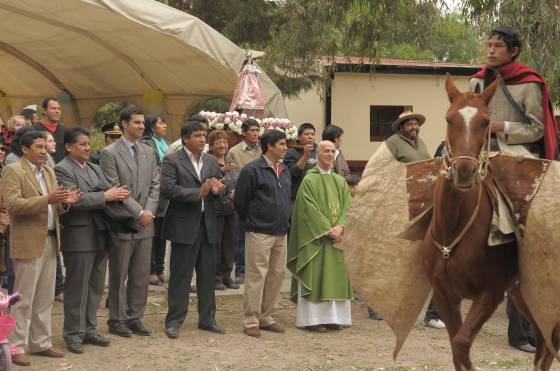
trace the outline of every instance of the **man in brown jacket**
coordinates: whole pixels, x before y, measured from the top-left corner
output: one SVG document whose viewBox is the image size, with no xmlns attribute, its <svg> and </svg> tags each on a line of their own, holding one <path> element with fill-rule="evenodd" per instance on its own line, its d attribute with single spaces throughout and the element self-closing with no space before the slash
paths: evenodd
<svg viewBox="0 0 560 371">
<path fill-rule="evenodd" d="M 47 157 L 45 137 L 43 133 L 32 131 L 23 135 L 21 140 L 22 158 L 18 161 L 5 167 L 0 182 L 1 198 L 10 215 L 11 235 L 11 257 L 14 261 L 15 282 L 13 290 L 21 293 L 22 301 L 11 310 L 17 323 L 9 342 L 18 347 L 17 353 L 11 357 L 16 365 L 27 366 L 32 363 L 25 355 L 26 347 L 33 354 L 50 357 L 64 357 L 63 353 L 53 349 L 51 341 L 51 314 L 55 284 L 56 256 L 60 245 L 59 214 L 72 204 L 78 201 L 82 194 L 76 189 L 59 189 L 53 170 L 44 164 Z"/>
</svg>

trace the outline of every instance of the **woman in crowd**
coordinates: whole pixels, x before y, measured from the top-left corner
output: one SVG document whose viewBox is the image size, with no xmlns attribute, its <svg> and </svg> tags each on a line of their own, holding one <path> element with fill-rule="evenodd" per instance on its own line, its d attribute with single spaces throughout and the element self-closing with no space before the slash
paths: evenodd
<svg viewBox="0 0 560 371">
<path fill-rule="evenodd" d="M 22 154 L 21 147 L 21 137 L 27 132 L 34 131 L 33 127 L 24 127 L 17 130 L 10 145 L 9 149 L 9 153 L 4 162 L 6 166 L 17 161 L 21 158 Z"/>
<path fill-rule="evenodd" d="M 7 145 L 11 145 L 12 142 L 15 135 L 18 130 L 26 126 L 26 121 L 24 117 L 19 115 L 16 115 L 9 118 L 6 123 L 6 129 L 3 134 L 3 135 L 6 140 Z"/>
<path fill-rule="evenodd" d="M 164 263 L 166 247 L 166 241 L 160 238 L 161 234 L 163 221 L 168 204 L 168 200 L 164 198 L 160 197 L 154 221 L 155 231 L 152 247 L 151 274 L 149 278 L 149 283 L 153 285 L 161 285 L 164 281 Z M 160 167 L 164 156 L 168 148 L 169 143 L 165 137 L 167 128 L 167 125 L 164 118 L 158 114 L 148 114 L 145 119 L 145 125 L 144 136 L 141 141 L 154 149 L 158 163 Z"/>
<path fill-rule="evenodd" d="M 234 190 L 239 175 L 239 171 L 233 162 L 226 162 L 226 155 L 229 148 L 228 137 L 227 131 L 219 130 L 214 130 L 208 135 L 209 153 L 216 157 L 225 178 L 225 182 L 226 188 L 223 196 L 218 200 L 218 204 L 216 208 L 216 214 L 218 218 L 218 243 L 216 247 L 216 290 L 223 290 L 227 288 L 237 289 L 240 286 L 232 281 L 231 276 L 233 268 L 235 245 L 236 240 L 237 220 L 233 205 Z"/>
</svg>

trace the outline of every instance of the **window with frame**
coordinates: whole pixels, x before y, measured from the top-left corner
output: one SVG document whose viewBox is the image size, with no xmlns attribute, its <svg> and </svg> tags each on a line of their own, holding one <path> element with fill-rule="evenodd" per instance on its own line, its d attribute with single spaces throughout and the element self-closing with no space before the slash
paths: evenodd
<svg viewBox="0 0 560 371">
<path fill-rule="evenodd" d="M 400 106 L 394 105 L 370 105 L 370 141 L 374 142 L 383 141 L 389 138 L 394 133 L 391 127 L 392 122 L 396 120 L 401 113 L 407 110 L 413 111 L 413 107 L 410 105 L 404 105 Z"/>
</svg>

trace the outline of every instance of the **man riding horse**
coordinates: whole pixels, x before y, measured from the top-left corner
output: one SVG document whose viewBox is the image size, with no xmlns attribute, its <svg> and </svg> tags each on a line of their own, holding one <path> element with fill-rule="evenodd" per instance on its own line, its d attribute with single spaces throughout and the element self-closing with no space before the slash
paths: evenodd
<svg viewBox="0 0 560 371">
<path fill-rule="evenodd" d="M 470 82 L 470 90 L 479 94 L 500 75 L 503 81 L 488 104 L 488 110 L 491 116 L 491 150 L 511 155 L 517 155 L 529 157 L 555 159 L 557 154 L 556 131 L 550 103 L 550 95 L 546 83 L 537 72 L 517 61 L 522 48 L 521 37 L 509 27 L 498 27 L 491 31 L 487 43 L 487 64 L 473 76 Z M 529 325 L 508 296 L 507 311 L 509 320 L 508 331 L 509 344 L 525 352 L 535 352 L 534 339 L 529 332 Z M 505 206 L 501 198 L 499 207 L 496 211 L 489 244 L 494 245 L 506 243 L 514 239 L 512 222 L 508 211 L 500 212 Z"/>
</svg>

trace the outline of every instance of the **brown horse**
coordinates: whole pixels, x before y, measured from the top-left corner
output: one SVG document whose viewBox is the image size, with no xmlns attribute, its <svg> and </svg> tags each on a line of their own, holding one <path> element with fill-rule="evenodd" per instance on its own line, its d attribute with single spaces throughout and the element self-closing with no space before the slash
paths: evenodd
<svg viewBox="0 0 560 371">
<path fill-rule="evenodd" d="M 518 262 L 516 241 L 506 245 L 489 248 L 487 241 L 493 212 L 492 206 L 491 175 L 487 173 L 490 132 L 490 118 L 486 107 L 500 82 L 495 82 L 480 94 L 459 92 L 447 75 L 446 88 L 451 105 L 446 115 L 447 123 L 446 156 L 443 161 L 445 168 L 438 177 L 434 195 L 434 210 L 430 227 L 422 244 L 423 265 L 434 290 L 433 298 L 437 309 L 447 327 L 452 349 L 453 360 L 456 370 L 474 370 L 469 353 L 474 339 L 484 324 L 503 300 L 506 290 L 520 311 L 534 327 L 537 339 L 534 365 L 536 370 L 549 370 L 554 357 L 547 347 L 543 337 L 521 295 L 518 284 Z M 473 303 L 464 322 L 460 311 L 460 304 L 463 299 L 471 299 Z M 558 349 L 560 332 L 557 327 L 552 344 Z"/>
</svg>

